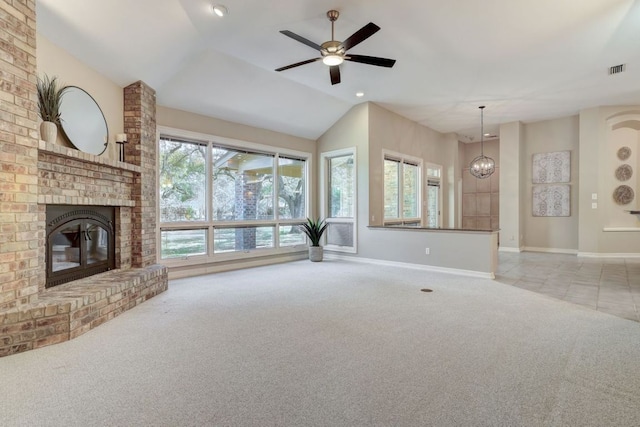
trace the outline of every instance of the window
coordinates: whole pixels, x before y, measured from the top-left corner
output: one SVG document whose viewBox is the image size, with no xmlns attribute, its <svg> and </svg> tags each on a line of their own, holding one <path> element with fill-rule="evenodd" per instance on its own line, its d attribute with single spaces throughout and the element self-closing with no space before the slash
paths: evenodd
<svg viewBox="0 0 640 427">
<path fill-rule="evenodd" d="M 160 183 L 159 187 L 160 217 L 160 222 L 191 221 L 201 221 L 206 219 L 206 146 L 199 143 L 186 142 L 167 139 L 160 139 Z"/>
<path fill-rule="evenodd" d="M 220 256 L 224 258 L 246 256 L 257 251 L 287 249 L 306 245 L 306 239 L 299 226 L 307 216 L 307 161 L 309 154 L 277 151 L 273 148 L 219 138 L 223 143 L 214 138 L 208 141 L 199 141 L 195 139 L 207 139 L 206 135 L 197 135 L 185 132 L 189 137 L 161 136 L 159 143 L 159 180 L 160 257 L 165 260 L 183 260 L 191 258 L 205 262 Z"/>
<path fill-rule="evenodd" d="M 166 259 L 173 258 L 183 258 L 196 255 L 206 255 L 207 237 L 207 229 L 188 229 L 186 230 L 161 230 L 161 236 L 162 258 Z"/>
<path fill-rule="evenodd" d="M 306 199 L 305 188 L 305 161 L 300 159 L 288 158 L 283 156 L 279 156 L 278 161 L 278 208 L 280 218 L 287 219 L 303 219 L 306 217 L 305 212 L 305 203 Z"/>
<path fill-rule="evenodd" d="M 422 162 L 418 159 L 414 159 L 395 153 L 386 152 L 384 155 L 383 168 L 383 185 L 384 217 L 385 223 L 399 223 L 409 225 L 418 225 L 421 220 L 421 183 L 420 185 Z"/>
<path fill-rule="evenodd" d="M 439 227 L 439 216 L 440 218 L 439 204 L 440 182 L 438 181 L 428 180 L 427 187 L 427 226 L 433 228 Z"/>
<path fill-rule="evenodd" d="M 222 221 L 254 220 L 259 219 L 269 220 L 274 218 L 273 202 L 274 194 L 273 181 L 275 156 L 270 154 L 251 153 L 217 146 L 212 146 L 213 162 L 213 197 L 214 219 Z"/>
<path fill-rule="evenodd" d="M 419 194 L 420 187 L 419 182 L 419 170 L 418 165 L 409 163 L 403 163 L 403 205 L 403 218 L 420 218 L 419 209 L 419 203 L 420 199 Z"/>
<path fill-rule="evenodd" d="M 431 164 L 427 164 L 426 171 L 427 169 L 427 216 L 426 214 L 427 222 L 427 227 L 436 228 L 442 226 L 440 207 L 441 205 L 441 193 L 440 188 L 441 184 L 442 166 Z"/>
<path fill-rule="evenodd" d="M 351 149 L 328 152 L 322 154 L 323 192 L 324 199 L 323 210 L 328 225 L 326 233 L 326 249 L 348 252 L 356 252 L 356 180 L 355 151 Z"/>
<path fill-rule="evenodd" d="M 384 218 L 395 219 L 399 218 L 400 192 L 400 161 L 391 159 L 384 159 Z"/>
<path fill-rule="evenodd" d="M 244 227 L 220 227 L 214 229 L 214 253 L 241 251 L 256 249 L 274 248 L 274 226 L 268 226 L 258 227 L 252 226 Z"/>
<path fill-rule="evenodd" d="M 329 187 L 330 191 L 329 204 L 329 217 L 336 218 L 354 218 L 354 184 L 355 180 L 354 171 L 355 170 L 354 163 L 353 154 L 349 154 L 331 158 L 328 159 L 329 165 Z"/>
</svg>

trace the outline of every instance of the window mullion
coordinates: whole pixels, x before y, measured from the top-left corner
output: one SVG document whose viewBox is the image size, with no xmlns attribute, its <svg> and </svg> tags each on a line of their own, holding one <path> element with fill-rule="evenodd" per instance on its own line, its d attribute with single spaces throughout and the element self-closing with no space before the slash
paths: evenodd
<svg viewBox="0 0 640 427">
<path fill-rule="evenodd" d="M 398 182 L 398 195 L 399 199 L 398 204 L 398 219 L 404 219 L 404 162 L 402 159 L 399 163 L 398 174 L 399 174 L 397 182 Z"/>
<path fill-rule="evenodd" d="M 280 218 L 279 207 L 279 196 L 280 192 L 279 185 L 280 181 L 279 176 L 280 169 L 279 168 L 279 160 L 280 158 L 278 152 L 274 156 L 274 161 L 273 170 L 272 174 L 274 182 L 272 188 L 272 204 L 274 211 L 274 247 L 279 249 L 280 245 L 279 238 L 280 226 L 279 222 Z"/>
<path fill-rule="evenodd" d="M 207 243 L 206 248 L 207 256 L 213 256 L 214 254 L 213 247 L 214 249 L 214 231 L 212 226 L 213 220 L 213 193 L 214 189 L 213 186 L 213 150 L 212 143 L 210 140 L 207 145 L 206 167 L 207 179 L 206 203 L 207 209 L 207 221 L 208 225 L 207 230 Z"/>
</svg>

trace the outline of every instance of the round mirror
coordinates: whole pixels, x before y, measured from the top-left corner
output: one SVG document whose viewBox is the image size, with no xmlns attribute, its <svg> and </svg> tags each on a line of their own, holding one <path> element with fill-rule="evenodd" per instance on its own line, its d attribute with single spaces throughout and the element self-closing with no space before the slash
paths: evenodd
<svg viewBox="0 0 640 427">
<path fill-rule="evenodd" d="M 73 86 L 68 86 L 62 96 L 60 108 L 61 127 L 64 134 L 71 144 L 77 149 L 90 154 L 99 155 L 105 151 L 108 141 L 108 130 L 106 121 L 102 111 L 94 99 L 94 98 L 81 88 Z"/>
</svg>

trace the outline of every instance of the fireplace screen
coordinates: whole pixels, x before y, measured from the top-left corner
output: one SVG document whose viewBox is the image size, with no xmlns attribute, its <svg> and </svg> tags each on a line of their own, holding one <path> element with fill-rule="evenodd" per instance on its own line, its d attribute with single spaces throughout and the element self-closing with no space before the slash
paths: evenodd
<svg viewBox="0 0 640 427">
<path fill-rule="evenodd" d="M 52 287 L 63 283 L 109 270 L 114 268 L 115 261 L 114 250 L 115 245 L 114 220 L 114 209 L 110 207 L 89 207 L 50 205 L 47 208 L 47 270 L 46 287 Z"/>
</svg>

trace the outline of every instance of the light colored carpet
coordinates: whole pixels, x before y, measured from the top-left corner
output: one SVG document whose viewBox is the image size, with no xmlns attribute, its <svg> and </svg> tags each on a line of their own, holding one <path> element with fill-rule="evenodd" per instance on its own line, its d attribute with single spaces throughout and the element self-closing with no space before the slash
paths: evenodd
<svg viewBox="0 0 640 427">
<path fill-rule="evenodd" d="M 489 280 L 332 260 L 319 263 L 299 262 L 172 281 L 169 290 L 77 339 L 65 343 L 0 359 L 0 425 L 5 426 L 210 426 L 569 426 L 640 426 L 640 324 Z M 434 293 L 419 292 L 422 287 L 432 288 Z"/>
</svg>

